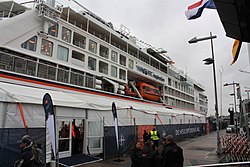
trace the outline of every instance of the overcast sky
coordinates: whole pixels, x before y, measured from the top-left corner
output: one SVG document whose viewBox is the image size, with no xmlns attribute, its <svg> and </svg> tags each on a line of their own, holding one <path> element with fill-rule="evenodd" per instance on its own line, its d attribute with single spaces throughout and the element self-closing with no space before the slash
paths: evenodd
<svg viewBox="0 0 250 167">
<path fill-rule="evenodd" d="M 162 48 L 167 51 L 168 56 L 175 62 L 176 67 L 187 72 L 190 77 L 204 86 L 206 91 L 205 92 L 209 100 L 208 109 L 209 115 L 215 115 L 214 87 L 212 65 L 208 66 L 204 65 L 202 60 L 211 56 L 211 46 L 209 40 L 189 45 L 188 41 L 194 37 L 200 38 L 209 36 L 211 32 L 218 37 L 214 41 L 214 48 L 216 67 L 219 114 L 222 110 L 223 115 L 228 115 L 227 110 L 234 101 L 234 97 L 229 95 L 233 92 L 233 86 L 223 87 L 222 85 L 225 83 L 239 82 L 241 86 L 241 91 L 243 99 L 248 97 L 245 91 L 246 87 L 250 88 L 250 73 L 244 73 L 239 71 L 240 69 L 250 72 L 249 63 L 249 59 L 246 42 L 243 44 L 238 61 L 231 66 L 232 56 L 231 52 L 234 39 L 225 36 L 225 32 L 216 10 L 210 9 L 205 9 L 201 17 L 194 20 L 187 20 L 184 14 L 188 6 L 200 0 L 77 0 L 78 2 L 103 19 L 108 22 L 112 22 L 115 27 L 119 28 L 121 24 L 127 27 L 130 31 L 131 35 L 135 36 L 139 39 L 157 48 Z M 68 4 L 68 0 L 60 0 L 60 3 Z M 73 4 L 71 0 L 71 5 Z"/>
</svg>

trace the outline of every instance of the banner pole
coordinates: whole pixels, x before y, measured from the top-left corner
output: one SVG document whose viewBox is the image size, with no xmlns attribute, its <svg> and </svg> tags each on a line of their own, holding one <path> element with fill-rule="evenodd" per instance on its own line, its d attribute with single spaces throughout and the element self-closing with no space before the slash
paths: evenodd
<svg viewBox="0 0 250 167">
<path fill-rule="evenodd" d="M 120 149 L 119 138 L 118 140 L 119 136 L 119 131 L 118 120 L 116 106 L 114 102 L 112 104 L 112 111 L 114 119 L 115 127 L 116 142 L 117 145 L 118 159 L 113 161 L 120 162 L 125 160 L 121 160 L 120 157 Z"/>
<path fill-rule="evenodd" d="M 42 103 L 44 108 L 45 114 L 45 120 L 48 126 L 49 133 L 52 147 L 52 150 L 53 156 L 55 160 L 56 166 L 59 165 L 58 162 L 58 153 L 56 147 L 56 132 L 55 117 L 53 104 L 51 96 L 48 94 L 50 93 L 46 93 L 43 98 L 43 103 Z"/>
</svg>

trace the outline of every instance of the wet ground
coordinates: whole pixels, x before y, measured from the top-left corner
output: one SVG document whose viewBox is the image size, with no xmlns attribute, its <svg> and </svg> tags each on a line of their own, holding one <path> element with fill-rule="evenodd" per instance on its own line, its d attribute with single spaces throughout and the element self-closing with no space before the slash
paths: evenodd
<svg viewBox="0 0 250 167">
<path fill-rule="evenodd" d="M 195 138 L 187 139 L 183 141 L 176 143 L 183 148 L 184 154 L 184 166 L 194 166 L 210 164 L 215 164 L 220 162 L 223 157 L 224 156 L 221 156 L 216 153 L 217 147 L 217 134 L 218 133 L 214 132 L 212 133 L 207 135 L 201 136 Z M 80 166 L 81 167 L 130 167 L 131 165 L 130 157 L 126 155 L 120 158 L 124 161 L 119 162 L 115 161 L 117 158 L 100 161 L 95 163 L 87 164 Z M 226 132 L 224 131 L 220 131 L 220 135 L 224 134 Z"/>
</svg>

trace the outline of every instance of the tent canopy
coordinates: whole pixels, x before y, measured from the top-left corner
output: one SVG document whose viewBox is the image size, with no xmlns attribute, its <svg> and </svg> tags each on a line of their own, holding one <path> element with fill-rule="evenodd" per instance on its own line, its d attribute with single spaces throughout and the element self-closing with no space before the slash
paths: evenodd
<svg viewBox="0 0 250 167">
<path fill-rule="evenodd" d="M 131 109 L 140 111 L 149 114 L 156 115 L 154 114 L 165 115 L 169 115 L 173 116 L 187 114 L 185 115 L 205 116 L 191 111 L 187 111 L 178 109 L 170 109 L 161 104 L 156 104 L 145 102 L 133 101 L 131 104 L 131 99 L 126 100 L 118 98 L 104 97 L 99 95 L 91 94 L 80 92 L 67 92 L 52 90 L 41 88 L 31 87 L 20 85 L 0 82 L 0 101 L 5 102 L 19 103 L 38 104 L 42 104 L 43 97 L 47 92 L 51 95 L 54 105 L 59 106 L 78 108 L 90 109 L 97 110 L 110 111 L 111 109 L 112 102 L 115 102 L 118 110 L 123 109 Z"/>
</svg>

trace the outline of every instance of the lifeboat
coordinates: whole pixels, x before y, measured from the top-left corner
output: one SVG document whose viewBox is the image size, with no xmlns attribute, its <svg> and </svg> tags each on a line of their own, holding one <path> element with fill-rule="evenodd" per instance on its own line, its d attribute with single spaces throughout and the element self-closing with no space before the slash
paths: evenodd
<svg viewBox="0 0 250 167">
<path fill-rule="evenodd" d="M 130 85 L 126 85 L 125 93 L 130 96 L 137 97 L 141 96 L 144 100 L 145 99 L 153 101 L 158 101 L 159 103 L 161 96 L 159 89 L 155 87 L 152 85 L 145 83 L 146 82 L 137 81 L 135 84 L 135 86 L 140 94 L 139 96 L 136 91 L 131 87 L 128 86 Z"/>
<path fill-rule="evenodd" d="M 138 95 L 134 89 L 130 86 L 127 84 L 125 87 L 125 94 L 133 97 L 138 97 Z"/>
</svg>

